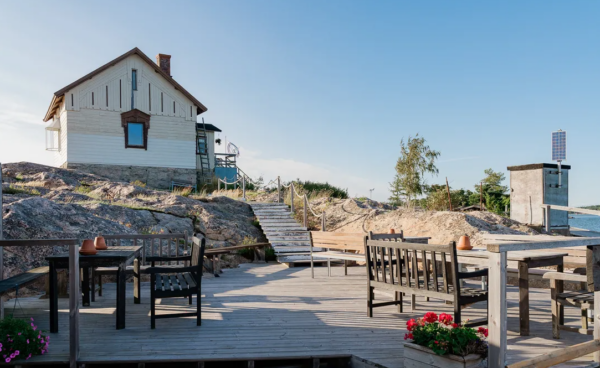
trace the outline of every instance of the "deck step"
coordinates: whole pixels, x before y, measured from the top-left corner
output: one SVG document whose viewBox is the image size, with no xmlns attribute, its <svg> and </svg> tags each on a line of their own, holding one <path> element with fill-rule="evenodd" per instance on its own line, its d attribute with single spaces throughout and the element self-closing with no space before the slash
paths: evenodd
<svg viewBox="0 0 600 368">
<path fill-rule="evenodd" d="M 299 253 L 297 252 L 304 253 L 310 253 L 310 246 L 273 246 L 273 248 L 277 253 L 282 255 L 286 253 Z M 324 249 L 315 247 L 314 249 L 313 247 L 313 252 L 319 252 L 324 251 Z"/>
</svg>

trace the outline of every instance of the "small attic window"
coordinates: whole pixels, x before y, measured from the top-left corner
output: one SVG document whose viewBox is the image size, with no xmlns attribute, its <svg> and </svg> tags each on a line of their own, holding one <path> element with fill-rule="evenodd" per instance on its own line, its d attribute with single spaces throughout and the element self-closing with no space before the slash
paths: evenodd
<svg viewBox="0 0 600 368">
<path fill-rule="evenodd" d="M 132 88 L 134 91 L 137 90 L 137 71 L 136 69 L 132 69 Z"/>
</svg>

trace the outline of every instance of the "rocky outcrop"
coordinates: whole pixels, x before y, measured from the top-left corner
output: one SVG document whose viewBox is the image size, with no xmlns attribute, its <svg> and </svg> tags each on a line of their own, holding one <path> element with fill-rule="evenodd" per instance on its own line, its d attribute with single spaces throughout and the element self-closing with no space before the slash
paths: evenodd
<svg viewBox="0 0 600 368">
<path fill-rule="evenodd" d="M 155 190 L 146 187 L 125 182 L 114 182 L 100 176 L 67 169 L 57 168 L 29 163 L 2 164 L 3 192 L 3 207 L 2 211 L 3 233 L 5 239 L 93 238 L 99 234 L 150 233 L 180 233 L 186 231 L 191 234 L 201 232 L 206 234 L 208 247 L 219 247 L 239 245 L 246 236 L 263 240 L 262 231 L 252 224 L 254 216 L 250 206 L 243 202 L 225 197 L 180 196 L 167 191 Z M 59 247 L 48 247 L 48 249 L 38 249 L 6 250 L 5 269 L 6 276 L 43 264 L 45 255 L 62 251 Z"/>
</svg>

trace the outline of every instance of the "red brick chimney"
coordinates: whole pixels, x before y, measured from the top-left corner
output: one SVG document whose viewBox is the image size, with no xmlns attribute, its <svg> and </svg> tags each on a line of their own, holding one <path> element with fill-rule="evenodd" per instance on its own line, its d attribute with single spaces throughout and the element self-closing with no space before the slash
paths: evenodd
<svg viewBox="0 0 600 368">
<path fill-rule="evenodd" d="M 170 62 L 171 56 L 172 55 L 161 54 L 159 53 L 156 57 L 156 62 L 160 69 L 168 75 L 171 76 Z"/>
</svg>

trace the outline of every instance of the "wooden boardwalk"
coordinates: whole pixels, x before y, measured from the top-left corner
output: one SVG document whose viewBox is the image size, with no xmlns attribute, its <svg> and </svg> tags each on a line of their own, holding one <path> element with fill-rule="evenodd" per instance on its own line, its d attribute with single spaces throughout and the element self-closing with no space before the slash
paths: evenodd
<svg viewBox="0 0 600 368">
<path fill-rule="evenodd" d="M 132 284 L 128 284 L 127 298 L 126 330 L 115 330 L 115 284 L 105 284 L 104 297 L 98 297 L 91 307 L 81 308 L 81 362 L 138 362 L 240 360 L 255 360 L 297 357 L 301 358 L 352 355 L 389 367 L 402 367 L 403 347 L 406 320 L 431 310 L 437 312 L 450 311 L 450 306 L 438 301 L 425 302 L 417 297 L 417 312 L 399 314 L 394 307 L 376 308 L 373 319 L 366 316 L 366 285 L 363 267 L 349 267 L 349 276 L 343 276 L 343 268 L 333 268 L 332 277 L 327 277 L 327 268 L 315 268 L 315 279 L 310 279 L 310 268 L 288 268 L 279 264 L 245 264 L 239 269 L 227 270 L 218 278 L 208 278 L 203 280 L 203 325 L 196 328 L 194 318 L 158 320 L 156 330 L 150 330 L 150 317 L 149 284 L 142 284 L 142 304 L 133 304 Z M 549 351 L 589 340 L 591 337 L 565 332 L 560 340 L 552 340 L 549 290 L 531 289 L 531 337 L 518 337 L 518 289 L 509 286 L 509 348 L 508 353 L 509 363 L 532 357 Z M 68 299 L 60 299 L 59 334 L 51 334 L 50 354 L 34 358 L 34 362 L 68 362 Z M 15 316 L 33 316 L 42 329 L 48 329 L 48 299 L 22 298 L 16 308 Z M 157 306 L 158 311 L 180 312 L 191 309 L 185 298 L 165 300 Z M 467 308 L 463 318 L 480 318 L 486 313 L 484 303 L 478 308 Z M 577 309 L 567 308 L 567 322 L 575 326 L 579 319 Z M 591 355 L 569 363 L 570 366 L 583 366 L 591 362 Z M 6 303 L 6 313 L 12 313 L 14 300 Z M 406 304 L 405 311 L 411 308 Z"/>
</svg>

